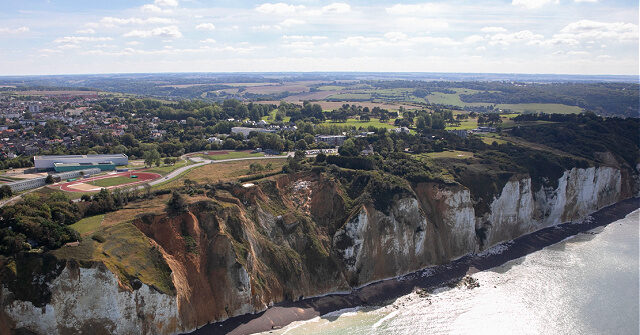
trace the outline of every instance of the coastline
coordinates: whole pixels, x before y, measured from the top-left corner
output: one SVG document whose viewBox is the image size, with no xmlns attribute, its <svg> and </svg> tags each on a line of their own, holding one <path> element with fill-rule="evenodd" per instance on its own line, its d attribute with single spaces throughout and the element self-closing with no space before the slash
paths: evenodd
<svg viewBox="0 0 640 335">
<path fill-rule="evenodd" d="M 338 310 L 360 306 L 383 304 L 387 301 L 410 293 L 416 289 L 432 289 L 462 278 L 466 275 L 490 269 L 539 250 L 586 231 L 607 225 L 623 218 L 628 214 L 640 207 L 640 198 L 630 198 L 600 209 L 582 221 L 565 223 L 545 228 L 520 237 L 478 254 L 467 255 L 445 264 L 434 266 L 395 278 L 383 280 L 371 283 L 347 293 L 334 293 L 293 302 L 281 302 L 260 313 L 240 315 L 221 322 L 208 324 L 187 334 L 201 335 L 220 334 L 236 334 L 241 335 L 267 331 L 285 326 L 292 322 L 306 320 Z"/>
</svg>

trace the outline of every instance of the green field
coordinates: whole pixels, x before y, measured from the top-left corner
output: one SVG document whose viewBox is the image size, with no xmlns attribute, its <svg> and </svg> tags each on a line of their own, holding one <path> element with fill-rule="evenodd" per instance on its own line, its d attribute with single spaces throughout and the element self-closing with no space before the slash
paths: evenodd
<svg viewBox="0 0 640 335">
<path fill-rule="evenodd" d="M 471 152 L 464 151 L 450 150 L 452 151 L 433 152 L 425 154 L 423 154 L 427 157 L 435 159 L 444 158 L 451 158 L 460 159 L 471 158 L 475 155 Z"/>
<path fill-rule="evenodd" d="M 569 114 L 573 113 L 577 114 L 581 113 L 583 109 L 579 107 L 560 104 L 531 103 L 530 103 L 526 104 L 500 104 L 496 105 L 497 108 L 504 109 L 509 109 L 517 113 L 522 113 L 539 112 L 561 114 Z"/>
<path fill-rule="evenodd" d="M 115 186 L 135 182 L 138 180 L 135 178 L 131 178 L 128 176 L 116 176 L 118 177 L 106 178 L 100 179 L 88 182 L 87 183 L 95 186 L 102 187 L 108 187 Z M 131 172 L 134 173 L 136 172 Z"/>
<path fill-rule="evenodd" d="M 502 136 L 492 133 L 485 133 L 483 134 L 478 134 L 483 142 L 490 145 L 494 142 L 498 144 L 504 144 L 508 142 L 500 137 Z"/>
<path fill-rule="evenodd" d="M 174 170 L 184 166 L 193 164 L 192 162 L 183 160 L 180 160 L 173 165 L 169 165 L 158 167 L 154 167 L 147 170 L 144 170 L 145 172 L 156 173 L 164 176 L 165 175 L 173 171 Z"/>
<path fill-rule="evenodd" d="M 102 215 L 97 215 L 89 217 L 84 218 L 77 222 L 69 226 L 71 228 L 75 230 L 82 235 L 86 235 L 98 229 L 101 224 L 103 220 L 105 215 L 101 214 Z"/>
<path fill-rule="evenodd" d="M 226 154 L 216 155 L 204 155 L 204 154 L 199 157 L 201 157 L 212 160 L 236 159 L 239 158 L 261 157 L 265 157 L 263 153 L 253 153 L 241 151 L 234 151 Z"/>
<path fill-rule="evenodd" d="M 269 114 L 262 117 L 261 119 L 265 121 L 269 121 L 271 122 L 275 121 L 275 120 L 277 109 L 273 109 Z M 289 116 L 285 116 L 282 121 L 285 122 L 289 122 L 291 118 Z"/>
<path fill-rule="evenodd" d="M 324 120 L 324 124 L 330 125 L 355 127 L 358 128 L 360 127 L 367 128 L 371 126 L 378 128 L 392 129 L 397 127 L 393 125 L 394 119 L 392 119 L 387 123 L 380 122 L 379 119 L 373 118 L 369 121 L 364 122 L 356 119 L 348 119 L 347 122 L 334 122 L 330 120 Z"/>
<path fill-rule="evenodd" d="M 372 98 L 371 94 L 367 93 L 338 93 L 340 94 L 335 94 L 328 97 L 327 96 L 327 100 L 334 100 L 355 101 L 367 101 L 372 99 Z"/>
<path fill-rule="evenodd" d="M 320 91 L 326 91 L 341 90 L 345 88 L 344 86 L 330 85 L 322 85 L 324 86 L 319 86 L 317 89 Z"/>
<path fill-rule="evenodd" d="M 460 126 L 446 126 L 445 130 L 465 130 L 476 129 L 477 127 L 477 119 L 475 118 L 469 118 L 461 121 Z"/>
<path fill-rule="evenodd" d="M 560 104 L 544 103 L 533 103 L 511 104 L 497 104 L 481 102 L 471 103 L 467 103 L 460 100 L 460 94 L 472 94 L 480 91 L 469 89 L 455 88 L 456 94 L 450 94 L 438 92 L 434 92 L 426 97 L 429 102 L 433 104 L 451 105 L 461 107 L 486 106 L 495 105 L 496 108 L 501 109 L 509 109 L 516 113 L 542 112 L 547 113 L 566 114 L 575 113 L 577 114 L 583 111 L 580 107 Z"/>
</svg>

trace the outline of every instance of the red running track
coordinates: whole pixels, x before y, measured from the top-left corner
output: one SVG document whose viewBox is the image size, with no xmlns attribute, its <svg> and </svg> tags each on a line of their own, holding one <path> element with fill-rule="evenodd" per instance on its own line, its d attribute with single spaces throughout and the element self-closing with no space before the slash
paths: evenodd
<svg viewBox="0 0 640 335">
<path fill-rule="evenodd" d="M 132 178 L 133 182 L 130 183 L 117 185 L 106 187 L 108 189 L 118 188 L 140 184 L 163 177 L 160 174 L 147 172 L 137 171 L 129 171 L 120 173 L 87 178 L 79 179 L 75 181 L 62 183 L 54 186 L 59 187 L 62 191 L 75 192 L 90 192 L 86 190 L 77 189 L 69 187 L 72 185 L 82 184 L 86 184 L 92 181 L 109 178 L 124 176 L 134 175 L 139 176 L 135 179 Z M 97 185 L 93 187 L 100 189 Z M 94 186 L 89 184 L 87 185 Z"/>
</svg>

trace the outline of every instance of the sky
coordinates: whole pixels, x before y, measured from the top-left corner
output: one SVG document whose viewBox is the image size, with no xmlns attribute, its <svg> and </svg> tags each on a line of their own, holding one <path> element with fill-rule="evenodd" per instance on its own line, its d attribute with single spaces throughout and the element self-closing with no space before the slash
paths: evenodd
<svg viewBox="0 0 640 335">
<path fill-rule="evenodd" d="M 261 1 L 227 0 L 113 0 L 105 1 L 83 0 L 0 0 L 0 75 L 172 72 L 314 72 L 323 71 L 412 72 L 526 73 L 547 74 L 611 74 L 638 75 L 639 67 L 638 16 L 638 0 L 539 0 L 413 1 L 357 0 L 317 1 L 313 0 Z"/>
</svg>

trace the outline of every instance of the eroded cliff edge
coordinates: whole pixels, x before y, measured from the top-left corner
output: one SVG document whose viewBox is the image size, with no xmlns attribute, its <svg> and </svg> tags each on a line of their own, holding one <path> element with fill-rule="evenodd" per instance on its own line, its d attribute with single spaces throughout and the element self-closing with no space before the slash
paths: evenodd
<svg viewBox="0 0 640 335">
<path fill-rule="evenodd" d="M 528 175 L 512 175 L 500 182 L 498 190 L 490 198 L 458 183 L 427 182 L 411 184 L 405 180 L 376 172 L 356 173 L 345 170 L 335 173 L 309 172 L 280 176 L 248 188 L 237 185 L 218 185 L 209 189 L 206 198 L 193 201 L 186 213 L 174 215 L 159 213 L 139 216 L 128 226 L 144 236 L 148 244 L 147 258 L 160 255 L 154 266 L 170 268 L 169 283 L 161 287 L 145 277 L 100 261 L 80 262 L 64 257 L 64 252 L 48 257 L 25 257 L 4 268 L 14 269 L 3 276 L 1 332 L 22 329 L 43 334 L 70 334 L 90 329 L 96 333 L 125 334 L 132 333 L 167 334 L 192 330 L 207 323 L 223 320 L 232 316 L 264 310 L 272 303 L 351 289 L 375 281 L 408 273 L 432 265 L 440 264 L 556 223 L 579 219 L 598 209 L 638 193 L 637 172 L 610 166 L 567 169 L 558 180 L 534 180 Z M 90 240 L 81 243 L 98 243 Z"/>
</svg>

